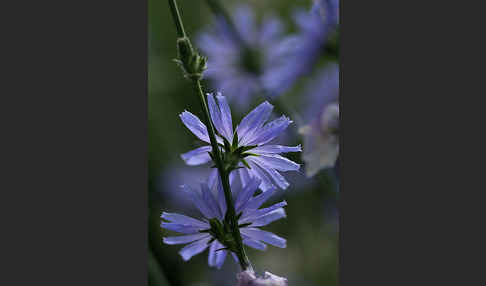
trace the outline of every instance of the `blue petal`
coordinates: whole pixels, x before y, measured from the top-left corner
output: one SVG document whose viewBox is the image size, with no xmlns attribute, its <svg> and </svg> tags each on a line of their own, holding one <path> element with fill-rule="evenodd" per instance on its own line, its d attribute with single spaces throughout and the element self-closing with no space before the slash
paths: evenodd
<svg viewBox="0 0 486 286">
<path fill-rule="evenodd" d="M 248 168 L 241 168 L 237 170 L 237 171 L 239 175 L 240 179 L 242 185 L 247 185 L 251 179 L 251 177 L 247 169 Z"/>
<path fill-rule="evenodd" d="M 186 246 L 179 251 L 179 253 L 182 257 L 184 261 L 188 261 L 191 257 L 200 253 L 205 250 L 208 246 L 208 242 L 210 241 L 211 237 L 209 237 L 194 242 Z"/>
<path fill-rule="evenodd" d="M 214 217 L 221 219 L 223 218 L 217 203 L 211 191 L 207 186 L 206 184 L 201 184 L 202 199 L 210 211 L 210 216 L 206 218 L 209 218 L 207 219 L 216 218 Z"/>
<path fill-rule="evenodd" d="M 252 221 L 251 227 L 255 227 L 264 226 L 269 224 L 274 221 L 286 217 L 286 214 L 283 208 L 279 208 L 277 209 L 272 211 L 267 213 L 268 214 L 263 215 Z"/>
<path fill-rule="evenodd" d="M 230 142 L 231 143 L 233 139 L 233 131 L 232 120 L 231 111 L 225 97 L 218 93 L 216 97 L 216 98 L 218 102 L 223 128 L 223 133 L 222 133 Z"/>
<path fill-rule="evenodd" d="M 278 203 L 266 208 L 260 209 L 256 209 L 252 210 L 248 209 L 241 217 L 239 220 L 239 224 L 247 223 L 253 221 L 259 217 L 279 208 L 281 208 L 287 205 L 287 201 L 283 201 L 279 203 Z"/>
<path fill-rule="evenodd" d="M 209 237 L 209 234 L 205 233 L 200 233 L 196 234 L 190 235 L 177 236 L 169 237 L 165 237 L 163 238 L 163 242 L 166 244 L 172 245 L 179 244 L 184 244 L 188 243 L 204 238 Z"/>
<path fill-rule="evenodd" d="M 210 267 L 214 267 L 215 266 L 216 254 L 216 250 L 218 249 L 216 243 L 217 243 L 217 239 L 210 244 L 210 246 L 208 252 L 208 264 Z"/>
<path fill-rule="evenodd" d="M 270 232 L 264 231 L 257 228 L 241 228 L 240 231 L 243 234 L 255 240 L 257 240 L 262 241 L 267 243 L 281 248 L 285 248 L 286 246 L 286 241 L 285 239 L 274 234 Z"/>
<path fill-rule="evenodd" d="M 166 229 L 181 233 L 188 234 L 192 234 L 199 233 L 200 229 L 201 231 L 203 229 L 201 227 L 197 227 L 193 225 L 188 225 L 184 224 L 174 223 L 161 222 L 161 227 Z"/>
<path fill-rule="evenodd" d="M 253 158 L 248 158 L 249 164 L 251 161 L 252 165 L 251 164 L 252 168 L 259 171 L 261 173 L 263 173 L 267 175 L 271 178 L 273 184 L 277 185 L 278 187 L 282 189 L 286 189 L 289 185 L 289 184 L 283 176 L 263 160 L 259 159 L 259 157 L 251 157 Z"/>
<path fill-rule="evenodd" d="M 221 41 L 218 37 L 208 33 L 202 33 L 204 34 L 200 34 L 197 38 L 197 44 L 201 51 L 203 51 L 205 55 L 207 55 L 212 59 L 212 55 L 220 57 L 218 56 L 225 57 L 228 52 L 232 54 L 232 52 L 228 47 L 227 45 L 221 43 Z"/>
<path fill-rule="evenodd" d="M 219 207 L 224 218 L 227 210 L 227 208 L 224 191 L 223 189 L 221 180 L 218 180 L 218 184 L 217 187 L 218 193 L 217 198 Z"/>
<path fill-rule="evenodd" d="M 272 40 L 281 36 L 283 29 L 282 23 L 276 18 L 272 18 L 264 21 L 260 34 L 260 44 L 267 43 Z"/>
<path fill-rule="evenodd" d="M 276 192 L 276 190 L 275 189 L 271 189 L 271 190 L 262 193 L 256 196 L 251 198 L 247 204 L 246 203 L 244 212 L 251 210 L 256 210 Z"/>
<path fill-rule="evenodd" d="M 266 155 L 261 155 L 257 157 L 255 157 L 251 158 L 260 163 L 261 164 L 263 164 L 268 167 L 275 169 L 279 171 L 296 171 L 300 169 L 300 165 L 286 158 L 276 154 L 264 154 Z"/>
<path fill-rule="evenodd" d="M 248 170 L 252 177 L 256 177 L 260 179 L 262 181 L 259 187 L 263 192 L 266 192 L 272 189 L 276 188 L 272 182 L 272 181 L 268 175 L 261 167 L 256 164 L 251 160 L 247 160 L 248 164 L 250 165 L 251 169 Z"/>
<path fill-rule="evenodd" d="M 221 135 L 225 136 L 224 129 L 221 116 L 221 113 L 218 106 L 215 101 L 214 97 L 212 93 L 208 93 L 207 96 L 208 107 L 210 112 L 211 119 L 215 128 Z"/>
<path fill-rule="evenodd" d="M 272 105 L 266 101 L 265 101 L 254 109 L 247 115 L 244 117 L 236 129 L 238 134 L 240 147 L 242 145 L 249 145 L 246 143 L 253 139 L 253 133 L 261 128 L 265 122 L 269 117 L 273 109 Z"/>
<path fill-rule="evenodd" d="M 185 126 L 195 135 L 199 138 L 199 139 L 208 143 L 210 142 L 206 126 L 200 121 L 198 117 L 191 113 L 187 111 L 184 111 L 184 112 L 180 114 L 180 117 Z"/>
<path fill-rule="evenodd" d="M 242 191 L 238 194 L 235 204 L 236 213 L 239 213 L 244 206 L 249 200 L 253 195 L 258 188 L 258 187 L 261 183 L 261 180 L 257 178 L 253 178 L 243 187 Z"/>
<path fill-rule="evenodd" d="M 239 262 L 238 258 L 235 253 L 231 252 L 231 254 L 235 262 L 238 264 Z"/>
<path fill-rule="evenodd" d="M 183 154 L 181 154 L 181 158 L 185 161 L 186 164 L 191 166 L 200 165 L 209 162 L 211 159 L 208 153 L 212 150 L 212 146 L 203 146 Z"/>
<path fill-rule="evenodd" d="M 183 189 L 184 191 L 190 198 L 195 207 L 199 210 L 204 217 L 208 218 L 208 219 L 213 217 L 212 212 L 208 207 L 205 202 L 202 198 L 201 194 L 196 190 L 193 190 L 190 186 L 186 185 L 183 185 Z"/>
<path fill-rule="evenodd" d="M 250 141 L 245 145 L 262 145 L 270 141 L 282 133 L 289 125 L 292 121 L 285 116 L 281 116 L 281 117 L 270 122 L 265 125 L 262 130 L 257 131 L 253 137 L 251 141 Z"/>
<path fill-rule="evenodd" d="M 211 243 L 211 245 L 209 251 L 208 262 L 209 266 L 214 267 L 218 269 L 220 269 L 224 263 L 226 257 L 227 251 L 225 250 L 220 250 L 225 247 L 224 246 L 216 240 Z"/>
<path fill-rule="evenodd" d="M 243 243 L 248 246 L 262 251 L 266 250 L 266 244 L 263 243 L 257 240 L 255 240 L 249 237 L 245 236 L 243 236 Z"/>
<path fill-rule="evenodd" d="M 275 145 L 262 145 L 264 146 L 259 146 L 251 150 L 252 153 L 259 154 L 275 154 L 291 152 L 302 152 L 301 145 L 300 145 L 293 147 L 289 146 Z"/>
<path fill-rule="evenodd" d="M 207 228 L 208 224 L 199 220 L 180 214 L 163 212 L 161 216 L 161 218 L 163 218 L 173 223 L 176 223 L 188 225 L 192 225 L 196 227 Z"/>
<path fill-rule="evenodd" d="M 223 266 L 224 263 L 226 258 L 227 252 L 226 250 L 218 250 L 220 251 L 216 251 L 216 268 L 219 269 Z M 223 248 L 223 245 L 219 244 L 220 248 Z"/>
<path fill-rule="evenodd" d="M 219 175 L 218 170 L 217 168 L 213 168 L 210 173 L 208 180 L 208 185 L 210 189 L 213 189 L 217 184 L 219 180 Z"/>
<path fill-rule="evenodd" d="M 250 44 L 254 44 L 255 32 L 256 28 L 255 27 L 255 20 L 254 15 L 251 9 L 248 5 L 239 5 L 239 6 L 234 13 L 234 18 L 235 24 L 240 34 L 245 42 Z"/>
</svg>

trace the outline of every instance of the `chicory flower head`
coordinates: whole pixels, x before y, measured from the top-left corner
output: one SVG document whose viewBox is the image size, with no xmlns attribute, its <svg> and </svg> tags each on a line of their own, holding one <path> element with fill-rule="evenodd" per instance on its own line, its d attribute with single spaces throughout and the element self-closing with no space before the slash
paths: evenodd
<svg viewBox="0 0 486 286">
<path fill-rule="evenodd" d="M 337 65 L 333 64 L 325 68 L 317 78 L 315 83 L 311 85 L 310 90 L 307 96 L 309 100 L 307 110 L 304 112 L 307 116 L 308 124 L 299 128 L 299 132 L 304 135 L 304 143 L 305 149 L 302 157 L 306 164 L 306 175 L 310 177 L 315 175 L 320 169 L 332 167 L 335 165 L 339 152 L 339 69 Z"/>
<path fill-rule="evenodd" d="M 180 236 L 164 237 L 163 242 L 167 244 L 188 244 L 178 252 L 185 261 L 209 248 L 208 265 L 220 269 L 224 263 L 228 252 L 234 252 L 235 245 L 226 215 L 227 208 L 223 192 L 220 181 L 212 190 L 207 184 L 201 184 L 200 190 L 185 186 L 183 190 L 192 201 L 202 216 L 201 220 L 180 214 L 163 212 L 161 218 L 169 222 L 162 221 L 161 227 L 184 234 Z M 288 204 L 284 201 L 265 208 L 259 209 L 262 204 L 270 198 L 275 191 L 262 192 L 258 195 L 253 196 L 261 181 L 255 178 L 248 181 L 246 185 L 231 183 L 232 193 L 241 234 L 244 245 L 260 250 L 265 250 L 268 243 L 281 248 L 286 248 L 286 240 L 272 233 L 259 229 L 259 228 L 279 219 L 286 217 L 283 207 Z"/>
<path fill-rule="evenodd" d="M 289 185 L 288 181 L 278 172 L 295 171 L 300 170 L 300 165 L 280 155 L 287 152 L 301 152 L 301 145 L 293 147 L 272 144 L 271 142 L 285 130 L 292 122 L 289 118 L 283 116 L 267 123 L 273 109 L 271 104 L 265 101 L 244 117 L 235 130 L 233 130 L 231 111 L 225 97 L 219 93 L 215 96 L 208 94 L 207 99 L 211 118 L 217 132 L 217 140 L 222 150 L 225 163 L 229 171 L 233 171 L 231 175 L 237 173 L 244 184 L 248 183 L 251 178 L 257 178 L 261 180 L 260 188 L 264 191 L 276 188 L 286 189 Z M 185 111 L 179 116 L 187 128 L 200 139 L 206 143 L 210 142 L 206 126 L 192 113 Z M 211 161 L 210 153 L 212 148 L 209 144 L 180 155 L 187 165 L 199 165 Z"/>
<path fill-rule="evenodd" d="M 276 17 L 267 17 L 259 28 L 256 25 L 253 11 L 247 6 L 241 5 L 236 10 L 234 14 L 234 24 L 236 31 L 230 29 L 224 18 L 218 18 L 213 30 L 203 32 L 199 37 L 197 42 L 199 47 L 208 58 L 208 67 L 204 74 L 204 76 L 214 81 L 215 87 L 219 90 L 232 95 L 229 99 L 242 109 L 248 106 L 256 95 L 266 92 L 263 81 L 273 69 L 284 60 L 283 55 L 278 52 L 282 50 L 280 43 L 283 38 L 282 23 Z"/>
<path fill-rule="evenodd" d="M 293 16 L 299 30 L 298 34 L 287 37 L 282 43 L 280 50 L 284 50 L 285 58 L 285 62 L 273 67 L 271 71 L 265 77 L 265 82 L 267 89 L 271 90 L 278 94 L 283 92 L 290 88 L 298 78 L 310 72 L 319 58 L 324 53 L 325 47 L 329 38 L 336 30 L 338 25 L 339 7 L 339 0 L 317 0 L 310 11 L 297 10 Z"/>
</svg>

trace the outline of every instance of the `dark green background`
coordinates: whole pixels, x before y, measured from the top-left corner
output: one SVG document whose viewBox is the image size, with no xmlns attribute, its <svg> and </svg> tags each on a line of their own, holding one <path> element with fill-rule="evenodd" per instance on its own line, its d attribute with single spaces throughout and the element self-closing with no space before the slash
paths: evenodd
<svg viewBox="0 0 486 286">
<path fill-rule="evenodd" d="M 162 244 L 162 235 L 169 235 L 168 231 L 160 229 L 160 210 L 180 212 L 164 200 L 163 191 L 157 182 L 160 174 L 170 170 L 174 164 L 181 164 L 180 154 L 193 148 L 195 139 L 182 124 L 178 116 L 185 108 L 200 116 L 199 106 L 196 95 L 192 91 L 190 82 L 186 81 L 172 59 L 176 57 L 176 34 L 166 0 L 149 0 L 149 19 L 148 121 L 149 209 L 149 285 L 235 285 L 235 275 L 237 267 L 233 260 L 229 257 L 220 271 L 207 266 L 207 251 L 194 257 L 186 263 L 177 253 L 181 246 L 171 246 Z M 271 246 L 264 252 L 248 249 L 249 258 L 258 272 L 269 271 L 275 274 L 289 278 L 290 285 L 337 285 L 338 269 L 338 235 L 336 219 L 333 211 L 337 197 L 333 177 L 324 171 L 308 181 L 306 188 L 293 184 L 276 199 L 285 199 L 289 204 L 286 210 L 288 217 L 273 223 L 265 228 L 287 239 L 287 249 L 282 249 Z M 260 17 L 267 13 L 279 16 L 285 23 L 288 31 L 294 31 L 291 15 L 294 8 L 309 8 L 312 1 L 270 0 L 257 0 L 255 1 L 222 1 L 229 10 L 238 2 L 244 2 L 254 7 Z M 178 0 L 186 30 L 191 38 L 211 22 L 212 16 L 204 1 L 186 0 Z M 296 87 L 274 102 L 276 113 L 280 114 L 297 107 L 301 100 L 302 88 L 312 76 L 301 79 Z M 301 143 L 296 133 L 296 126 L 291 126 L 287 133 L 294 136 L 291 143 Z M 234 113 L 234 123 L 238 122 L 242 115 Z M 297 153 L 291 158 L 301 163 L 300 157 Z M 205 91 L 211 91 L 209 82 L 205 82 Z M 255 103 L 262 102 L 258 98 Z"/>
</svg>

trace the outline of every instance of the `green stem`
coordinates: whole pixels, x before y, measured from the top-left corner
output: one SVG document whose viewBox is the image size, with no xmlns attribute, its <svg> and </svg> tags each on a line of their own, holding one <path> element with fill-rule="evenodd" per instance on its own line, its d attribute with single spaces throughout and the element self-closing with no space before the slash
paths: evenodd
<svg viewBox="0 0 486 286">
<path fill-rule="evenodd" d="M 251 265 L 243 247 L 242 238 L 239 230 L 237 218 L 233 200 L 232 198 L 231 189 L 229 181 L 229 172 L 224 167 L 220 149 L 217 142 L 213 125 L 211 121 L 207 103 L 199 79 L 194 81 L 196 91 L 198 94 L 201 105 L 204 115 L 205 122 L 208 130 L 210 141 L 212 146 L 215 163 L 221 177 L 227 208 L 226 216 L 230 219 L 229 223 L 231 228 L 233 239 L 235 240 L 237 248 L 237 256 L 242 270 L 251 269 Z"/>
<path fill-rule="evenodd" d="M 168 0 L 169 4 L 174 21 L 177 31 L 179 37 L 186 37 L 186 34 L 184 29 L 182 20 L 178 9 L 177 4 L 175 0 Z"/>
<path fill-rule="evenodd" d="M 201 84 L 199 79 L 192 78 L 195 90 L 198 96 L 203 111 L 205 124 L 206 124 L 213 153 L 215 164 L 219 172 L 222 182 L 227 208 L 227 212 L 226 216 L 228 217 L 232 235 L 235 242 L 237 250 L 236 253 L 242 270 L 252 269 L 251 265 L 243 247 L 242 238 L 239 230 L 238 223 L 229 181 L 229 172 L 225 169 L 220 149 L 216 139 L 216 134 L 210 116 L 208 107 Z M 177 7 L 176 0 L 169 0 L 169 4 L 171 11 L 178 33 L 179 37 L 187 37 L 184 30 L 182 21 Z"/>
</svg>

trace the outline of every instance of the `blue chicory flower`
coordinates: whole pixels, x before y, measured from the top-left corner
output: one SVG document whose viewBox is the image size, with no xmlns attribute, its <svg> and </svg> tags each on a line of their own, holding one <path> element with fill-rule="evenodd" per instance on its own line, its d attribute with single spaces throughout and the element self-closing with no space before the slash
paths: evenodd
<svg viewBox="0 0 486 286">
<path fill-rule="evenodd" d="M 199 35 L 197 43 L 199 47 L 208 58 L 208 67 L 203 76 L 212 80 L 218 90 L 231 95 L 229 99 L 241 109 L 245 109 L 256 95 L 273 95 L 265 89 L 264 79 L 272 73 L 274 68 L 284 62 L 284 56 L 281 42 L 283 38 L 283 27 L 280 21 L 275 17 L 267 17 L 259 28 L 256 25 L 253 11 L 247 6 L 241 4 L 234 13 L 234 23 L 236 31 L 230 29 L 227 22 L 221 17 L 217 18 L 216 24 L 212 30 L 205 31 Z"/>
<path fill-rule="evenodd" d="M 288 181 L 278 172 L 295 171 L 300 170 L 300 165 L 280 155 L 281 153 L 294 152 L 302 152 L 300 145 L 294 147 L 272 144 L 271 142 L 285 130 L 292 122 L 288 117 L 282 116 L 272 121 L 266 123 L 274 107 L 266 101 L 261 104 L 243 118 L 237 128 L 233 131 L 231 111 L 225 97 L 219 93 L 215 96 L 208 93 L 207 97 L 211 119 L 218 133 L 217 141 L 222 146 L 225 140 L 232 143 L 237 138 L 235 149 L 248 148 L 247 153 L 243 153 L 244 158 L 237 164 L 239 168 L 232 172 L 238 174 L 244 185 L 252 178 L 258 178 L 262 181 L 260 187 L 264 192 L 277 187 L 285 190 L 289 185 Z M 209 136 L 205 125 L 192 113 L 185 111 L 179 116 L 187 128 L 203 142 L 210 143 Z M 209 153 L 212 149 L 211 145 L 206 145 L 185 153 L 180 156 L 188 165 L 198 165 L 206 163 L 211 160 Z M 212 177 L 214 182 L 216 169 Z"/>
<path fill-rule="evenodd" d="M 328 39 L 331 34 L 336 31 L 338 25 L 339 7 L 339 0 L 320 0 L 315 2 L 310 12 L 309 11 L 297 10 L 293 16 L 299 30 L 297 35 L 288 36 L 282 43 L 280 50 L 285 51 L 280 53 L 285 55 L 285 62 L 273 67 L 270 72 L 266 74 L 264 80 L 266 88 L 277 94 L 284 92 L 292 86 L 298 78 L 309 73 L 312 69 L 319 58 L 323 53 Z"/>
<path fill-rule="evenodd" d="M 332 167 L 335 165 L 339 152 L 339 67 L 335 64 L 329 64 L 319 75 L 311 86 L 307 94 L 308 102 L 308 106 L 305 112 L 307 124 L 299 128 L 299 132 L 304 136 L 304 143 L 305 149 L 302 157 L 306 165 L 306 175 L 310 177 L 315 175 L 320 169 Z"/>
<path fill-rule="evenodd" d="M 220 182 L 211 189 L 207 184 L 201 184 L 201 189 L 194 189 L 185 185 L 183 191 L 191 200 L 202 216 L 201 220 L 180 214 L 163 212 L 161 218 L 167 221 L 161 221 L 161 227 L 185 235 L 164 237 L 163 242 L 170 245 L 179 244 L 188 244 L 178 252 L 185 261 L 209 248 L 208 264 L 212 267 L 221 268 L 229 251 L 223 239 L 214 234 L 218 232 L 213 225 L 224 225 L 225 217 L 227 208 L 222 187 Z M 260 250 L 265 250 L 268 244 L 282 248 L 286 248 L 286 240 L 270 232 L 265 231 L 258 228 L 280 219 L 286 217 L 283 207 L 288 204 L 284 201 L 260 210 L 260 206 L 274 194 L 275 190 L 264 192 L 254 196 L 261 180 L 255 178 L 248 181 L 246 185 L 231 182 L 232 193 L 241 233 L 244 245 Z"/>
</svg>

